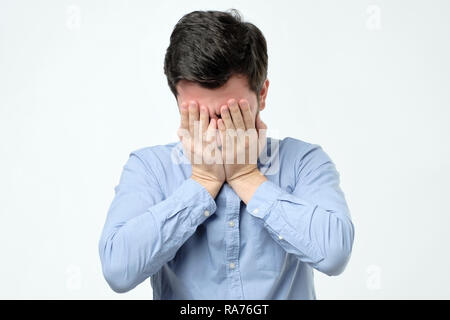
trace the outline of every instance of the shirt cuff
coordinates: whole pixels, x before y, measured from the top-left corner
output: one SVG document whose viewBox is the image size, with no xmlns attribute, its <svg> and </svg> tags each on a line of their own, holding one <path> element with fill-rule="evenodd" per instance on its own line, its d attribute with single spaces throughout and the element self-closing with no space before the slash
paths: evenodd
<svg viewBox="0 0 450 320">
<path fill-rule="evenodd" d="M 270 211 L 272 207 L 277 201 L 279 197 L 283 192 L 283 190 L 272 182 L 267 180 L 258 187 L 247 205 L 247 210 L 250 214 L 254 216 L 265 220 Z"/>
<path fill-rule="evenodd" d="M 214 200 L 208 191 L 202 185 L 191 178 L 188 178 L 181 184 L 175 195 L 176 200 L 185 207 L 190 207 L 189 213 L 189 217 L 192 226 L 196 226 L 201 224 L 209 217 L 214 214 L 217 208 L 216 204 Z"/>
</svg>

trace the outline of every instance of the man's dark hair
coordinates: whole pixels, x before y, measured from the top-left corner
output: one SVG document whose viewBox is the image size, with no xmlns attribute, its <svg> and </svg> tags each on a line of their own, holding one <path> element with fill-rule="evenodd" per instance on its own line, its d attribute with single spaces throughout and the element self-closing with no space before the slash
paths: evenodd
<svg viewBox="0 0 450 320">
<path fill-rule="evenodd" d="M 242 21 L 241 16 L 237 10 L 232 9 L 228 12 L 216 11 L 194 11 L 183 16 L 175 26 L 170 38 L 170 44 L 166 52 L 164 66 L 164 72 L 167 77 L 169 86 L 173 94 L 177 97 L 176 84 L 182 79 L 195 82 L 206 88 L 217 88 L 221 86 L 234 74 L 239 74 L 247 76 L 250 89 L 255 92 L 259 102 L 259 93 L 267 76 L 268 55 L 266 41 L 261 31 L 251 23 Z"/>
</svg>

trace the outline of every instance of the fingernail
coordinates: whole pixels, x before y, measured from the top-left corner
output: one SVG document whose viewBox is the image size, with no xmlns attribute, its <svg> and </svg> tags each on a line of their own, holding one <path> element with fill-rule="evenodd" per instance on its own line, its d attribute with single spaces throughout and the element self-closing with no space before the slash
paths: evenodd
<svg viewBox="0 0 450 320">
<path fill-rule="evenodd" d="M 234 99 L 229 99 L 228 101 L 228 105 L 232 105 L 236 104 L 236 100 Z"/>
</svg>

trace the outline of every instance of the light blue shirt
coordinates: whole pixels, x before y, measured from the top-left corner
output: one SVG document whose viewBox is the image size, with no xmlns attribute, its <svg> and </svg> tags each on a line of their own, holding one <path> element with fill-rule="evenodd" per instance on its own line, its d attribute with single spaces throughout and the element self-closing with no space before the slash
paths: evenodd
<svg viewBox="0 0 450 320">
<path fill-rule="evenodd" d="M 354 236 L 354 229 L 344 195 L 339 186 L 339 175 L 333 162 L 320 146 L 291 138 L 280 140 L 268 138 L 266 150 L 269 156 L 258 160 L 258 166 L 268 180 L 260 185 L 246 206 L 226 182 L 214 200 L 205 188 L 191 178 L 191 165 L 185 159 L 180 142 L 144 148 L 132 152 L 124 168 L 106 219 L 99 243 L 99 251 L 104 277 L 115 292 L 127 292 L 150 277 L 154 299 L 316 299 L 313 275 L 314 269 L 331 276 L 340 274 L 350 258 Z"/>
</svg>

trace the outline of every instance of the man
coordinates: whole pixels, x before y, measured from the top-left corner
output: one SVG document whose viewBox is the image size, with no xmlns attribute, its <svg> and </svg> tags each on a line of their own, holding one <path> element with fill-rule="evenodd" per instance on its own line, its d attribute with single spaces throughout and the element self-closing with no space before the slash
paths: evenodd
<svg viewBox="0 0 450 320">
<path fill-rule="evenodd" d="M 313 268 L 331 276 L 340 274 L 348 262 L 353 244 L 354 230 L 344 196 L 339 186 L 339 176 L 334 164 L 320 146 L 291 138 L 280 140 L 265 138 L 266 125 L 261 121 L 260 113 L 265 107 L 269 84 L 267 77 L 267 50 L 265 38 L 259 29 L 250 23 L 242 22 L 238 12 L 196 11 L 184 16 L 174 28 L 166 54 L 164 70 L 180 111 L 181 121 L 179 132 L 180 142 L 145 148 L 132 152 L 123 170 L 99 243 L 99 250 L 105 278 L 115 292 L 126 292 L 150 277 L 155 299 L 315 299 Z"/>
</svg>

